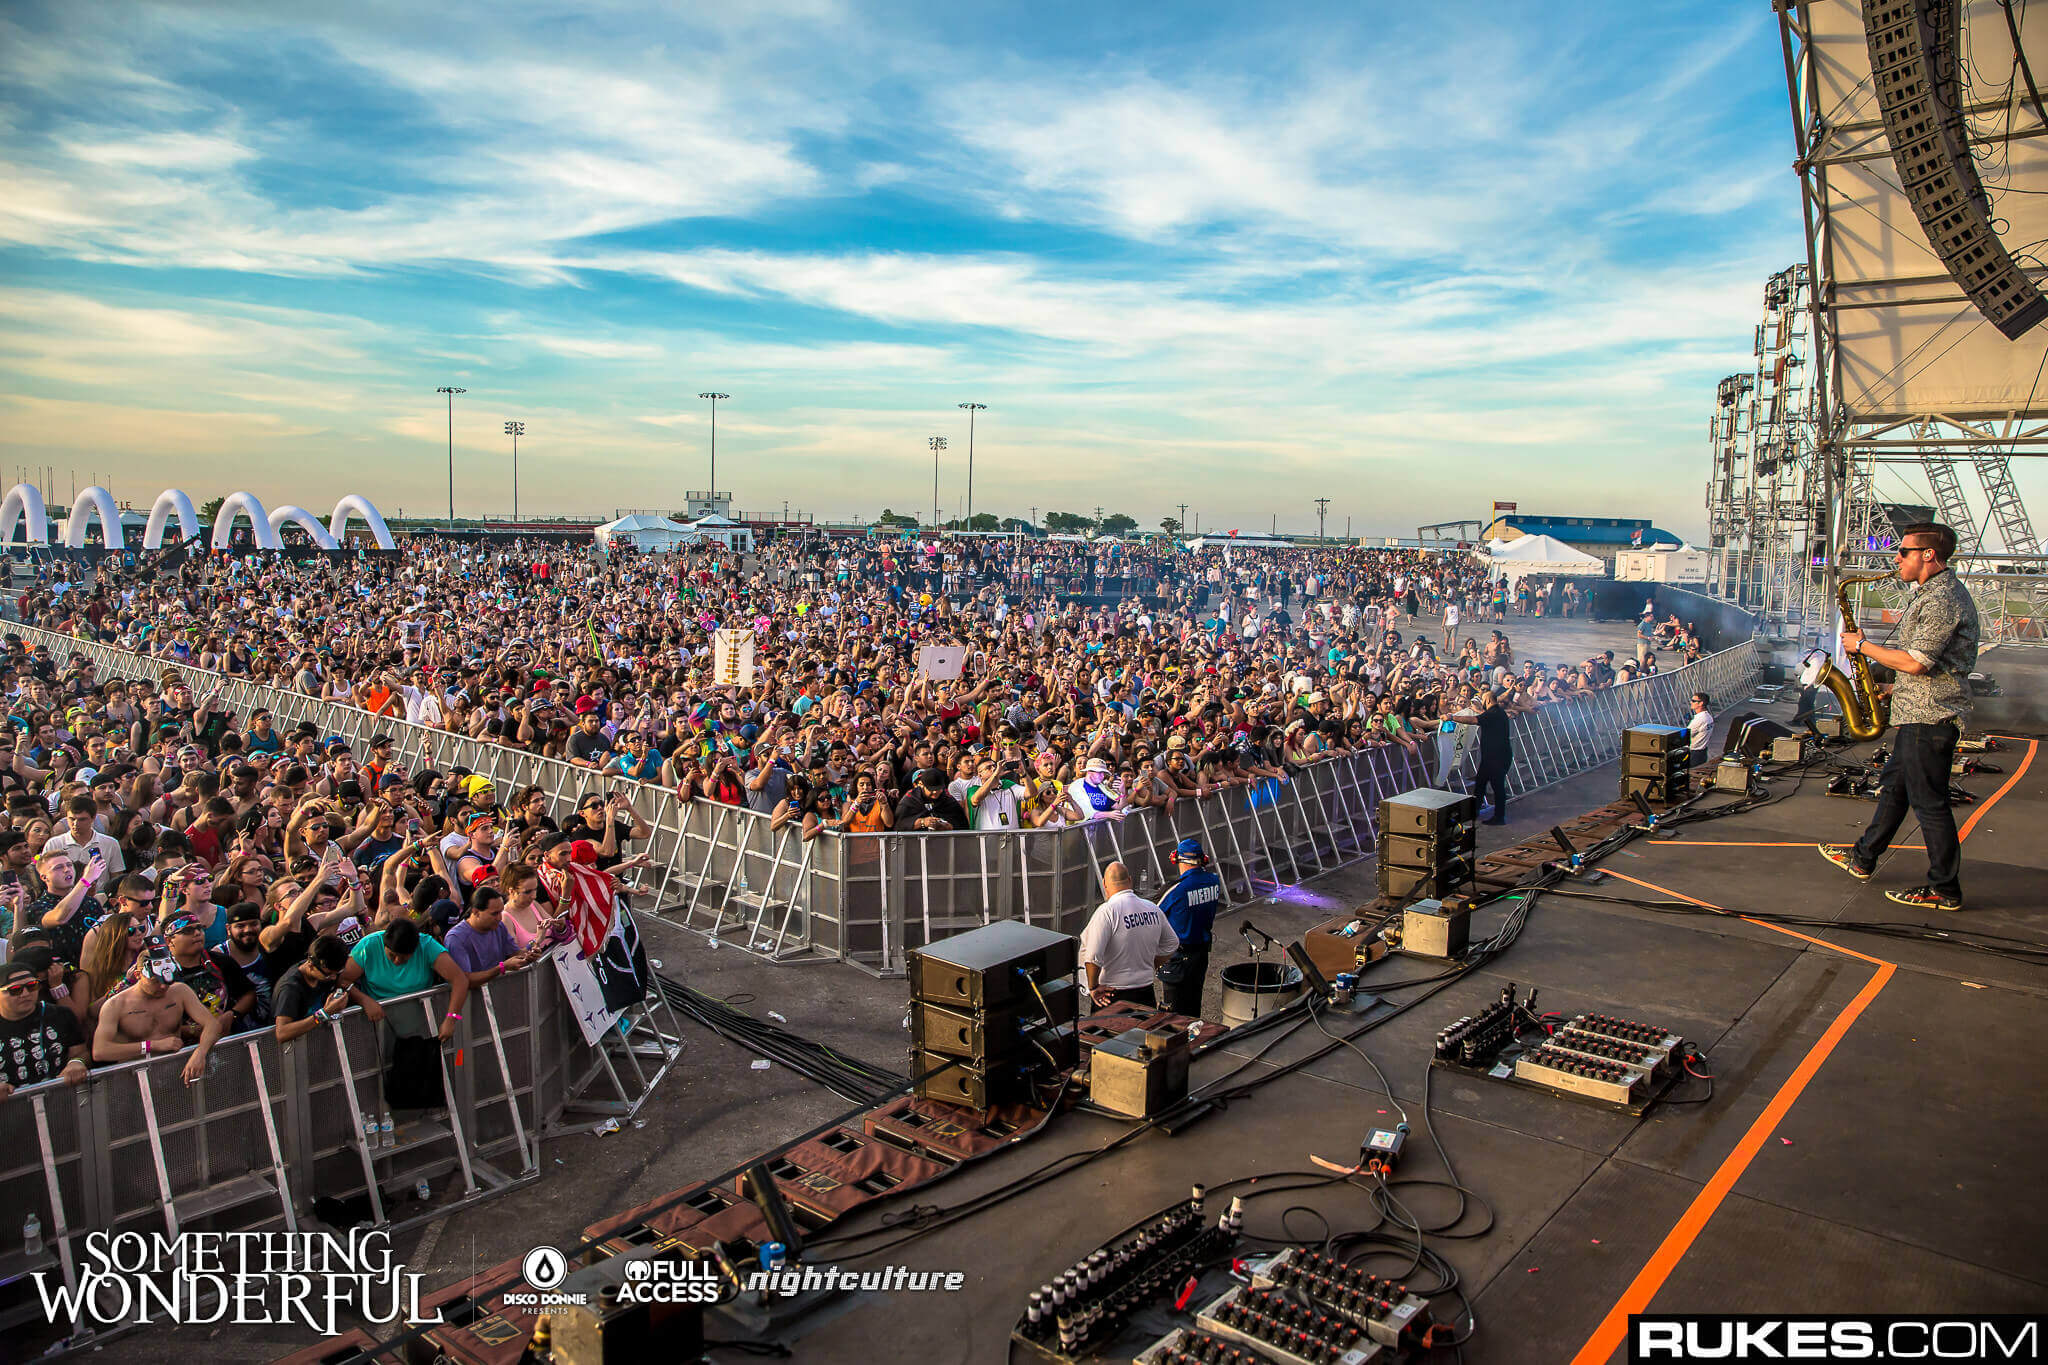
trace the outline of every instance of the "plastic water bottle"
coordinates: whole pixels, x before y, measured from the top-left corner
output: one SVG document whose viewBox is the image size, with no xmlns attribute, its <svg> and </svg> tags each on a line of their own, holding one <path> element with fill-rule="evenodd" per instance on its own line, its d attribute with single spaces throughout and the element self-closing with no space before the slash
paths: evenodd
<svg viewBox="0 0 2048 1365">
<path fill-rule="evenodd" d="M 24 1253 L 31 1257 L 39 1255 L 43 1250 L 42 1226 L 38 1215 L 31 1212 L 24 1223 L 22 1232 Z"/>
<path fill-rule="evenodd" d="M 424 1202 L 431 1198 L 431 1190 L 428 1180 L 422 1176 L 416 1183 L 414 1192 L 417 1200 Z"/>
<path fill-rule="evenodd" d="M 364 1112 L 361 1116 L 361 1126 L 363 1137 L 363 1144 L 366 1149 L 374 1149 L 378 1146 L 379 1134 L 379 1124 L 376 1115 L 370 1112 Z"/>
<path fill-rule="evenodd" d="M 395 1134 L 393 1120 L 390 1113 L 386 1110 L 378 1121 L 378 1145 L 382 1148 L 391 1148 L 395 1146 Z"/>
</svg>

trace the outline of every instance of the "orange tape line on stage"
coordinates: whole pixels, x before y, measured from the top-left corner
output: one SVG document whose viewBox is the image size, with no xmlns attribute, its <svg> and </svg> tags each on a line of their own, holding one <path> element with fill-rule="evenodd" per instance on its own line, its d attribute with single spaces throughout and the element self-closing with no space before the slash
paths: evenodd
<svg viewBox="0 0 2048 1365">
<path fill-rule="evenodd" d="M 1996 793 L 1978 807 L 1958 831 L 1959 842 L 1966 839 L 1983 815 L 2019 781 L 2022 776 L 2028 771 L 2038 746 L 2036 741 L 2030 739 L 2025 741 L 2028 747 L 2027 755 Z"/>
<path fill-rule="evenodd" d="M 1877 964 L 1879 969 L 1815 1044 L 1693 1201 L 1574 1358 L 1573 1365 L 1598 1365 L 1609 1360 L 1625 1343 L 1629 1315 L 1644 1311 L 1758 1152 L 1846 1032 L 1893 975 L 1894 965 L 1785 928 L 1742 917 L 1749 922 Z M 1610 875 L 1691 903 L 1715 909 L 1723 908 L 1609 869 Z"/>
<path fill-rule="evenodd" d="M 1574 1358 L 1571 1365 L 1599 1365 L 1610 1360 L 1625 1343 L 1628 1317 L 1646 1308 L 1778 1124 L 1842 1038 L 1895 972 L 1894 964 L 1776 925 L 1739 915 L 1740 919 L 1876 965 L 1879 969 L 1819 1039 L 1693 1201 Z M 1973 813 L 1958 832 L 1959 842 L 1966 839 L 1983 815 L 2007 793 L 2029 769 L 2039 745 L 2027 739 L 2028 753 L 2005 783 Z M 1621 880 L 1708 908 L 1721 908 L 1658 885 L 1607 869 Z"/>
</svg>

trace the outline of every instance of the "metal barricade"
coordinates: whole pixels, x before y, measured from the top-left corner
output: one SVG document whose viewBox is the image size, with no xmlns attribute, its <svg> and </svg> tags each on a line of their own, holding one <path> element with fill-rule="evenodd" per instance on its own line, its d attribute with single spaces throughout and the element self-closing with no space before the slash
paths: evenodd
<svg viewBox="0 0 2048 1365">
<path fill-rule="evenodd" d="M 1200 837 L 1224 886 L 1226 909 L 1238 907 L 1277 888 L 1374 854 L 1379 799 L 1429 783 L 1428 771 L 1421 759 L 1396 745 L 1331 756 L 1264 784 L 1178 799 L 1171 810 L 1149 806 L 1075 827 L 998 833 L 972 831 L 854 835 L 834 841 L 844 862 L 831 873 L 843 891 L 835 916 L 813 915 L 814 948 L 883 976 L 906 970 L 906 952 L 996 919 L 1014 919 L 1077 934 L 1101 900 L 1101 873 L 1112 861 L 1125 863 L 1141 893 L 1157 894 L 1173 881 L 1172 854 L 1179 839 Z"/>
<path fill-rule="evenodd" d="M 662 787 L 641 783 L 636 808 L 652 829 L 647 878 L 632 888 L 665 921 L 770 960 L 839 959 L 884 974 L 903 970 L 906 950 L 997 918 L 1013 918 L 1075 932 L 1098 899 L 1100 871 L 1115 859 L 1162 888 L 1170 879 L 1172 845 L 1183 836 L 1201 837 L 1221 877 L 1229 904 L 1373 854 L 1379 799 L 1421 785 L 1468 788 L 1477 767 L 1477 745 L 1423 736 L 1415 747 L 1379 746 L 1311 763 L 1286 782 L 1176 801 L 1172 813 L 1150 807 L 1117 820 L 1058 830 L 855 835 L 824 832 L 806 841 L 794 825 L 775 830 L 769 814 L 701 799 L 685 803 Z M 239 717 L 261 706 L 293 725 L 305 721 L 360 748 L 375 733 L 389 734 L 407 767 L 463 765 L 509 792 L 538 786 L 558 818 L 567 817 L 579 797 L 613 781 L 595 770 L 280 689 L 21 625 L 24 639 L 86 654 L 97 669 L 131 678 L 178 670 L 203 698 L 211 690 Z M 1504 784 L 1514 799 L 1617 759 L 1621 730 L 1632 724 L 1683 720 L 1691 690 L 1726 697 L 1745 691 L 1761 669 L 1757 644 L 1747 641 L 1676 670 L 1540 708 L 1511 720 L 1512 764 Z"/>
<path fill-rule="evenodd" d="M 372 1023 L 360 1008 L 281 1045 L 269 1029 L 226 1037 L 213 1049 L 204 1075 L 188 1086 L 182 1076 L 191 1052 L 99 1067 L 79 1086 L 54 1080 L 21 1089 L 0 1107 L 0 1195 L 11 1233 L 31 1213 L 42 1223 L 44 1248 L 32 1255 L 17 1244 L 0 1257 L 0 1283 L 37 1271 L 54 1271 L 69 1289 L 78 1285 L 79 1238 L 87 1231 L 293 1230 L 317 1200 L 357 1201 L 370 1224 L 397 1231 L 539 1178 L 541 1139 L 585 1112 L 617 1117 L 633 1113 L 680 1055 L 674 1020 L 658 987 L 595 1047 L 587 1045 L 553 970 L 544 964 L 476 987 L 439 1056 L 445 1103 L 384 1129 L 387 1041 L 397 1032 L 431 1035 L 441 1025 L 446 987 L 382 1002 L 384 1022 Z M 416 1183 L 454 1176 L 453 1197 L 424 1204 L 401 1202 Z"/>
<path fill-rule="evenodd" d="M 767 830 L 769 814 L 702 800 L 685 803 L 657 784 L 637 783 L 635 806 L 651 828 L 649 878 L 626 888 L 657 915 L 715 938 L 726 932 L 731 942 L 774 959 L 794 956 L 808 950 L 808 916 L 819 888 L 836 893 L 830 871 L 838 859 L 820 857 L 797 835 Z M 301 693 L 24 625 L 15 630 L 31 643 L 86 655 L 97 675 L 159 680 L 166 672 L 176 672 L 202 701 L 210 697 L 239 719 L 268 708 L 284 730 L 305 722 L 348 742 L 359 755 L 377 734 L 392 737 L 394 763 L 413 773 L 429 767 L 445 772 L 456 765 L 492 780 L 504 801 L 530 785 L 546 793 L 552 817 L 565 820 L 581 797 L 624 781 L 592 769 Z"/>
<path fill-rule="evenodd" d="M 1511 765 L 1503 782 L 1509 799 L 1515 799 L 1619 759 L 1622 730 L 1641 724 L 1683 724 L 1689 714 L 1688 700 L 1695 691 L 1730 699 L 1746 694 L 1762 671 L 1762 657 L 1753 639 L 1676 669 L 1588 694 L 1572 697 L 1510 718 Z M 1440 785 L 1463 791 L 1471 786 L 1478 767 L 1477 744 L 1463 744 L 1449 769 L 1441 772 Z"/>
</svg>

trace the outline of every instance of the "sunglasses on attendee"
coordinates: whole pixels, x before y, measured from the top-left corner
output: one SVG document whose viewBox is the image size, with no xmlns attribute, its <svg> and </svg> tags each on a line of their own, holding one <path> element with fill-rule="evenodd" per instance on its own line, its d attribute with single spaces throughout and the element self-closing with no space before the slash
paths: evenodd
<svg viewBox="0 0 2048 1365">
<path fill-rule="evenodd" d="M 34 993 L 40 988 L 40 983 L 32 979 L 16 984 L 11 984 L 3 988 L 5 993 L 10 996 L 22 996 Z"/>
</svg>

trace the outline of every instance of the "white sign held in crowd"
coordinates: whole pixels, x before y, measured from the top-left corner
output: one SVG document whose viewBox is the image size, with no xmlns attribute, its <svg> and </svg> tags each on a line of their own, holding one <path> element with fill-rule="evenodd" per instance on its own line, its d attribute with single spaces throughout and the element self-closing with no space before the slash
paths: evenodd
<svg viewBox="0 0 2048 1365">
<path fill-rule="evenodd" d="M 917 656 L 919 672 L 928 679 L 935 681 L 954 681 L 962 675 L 967 655 L 965 646 L 943 645 L 921 646 Z"/>
<path fill-rule="evenodd" d="M 754 684 L 755 637 L 752 631 L 743 629 L 721 629 L 716 632 L 714 643 L 714 671 L 716 684 L 750 687 Z"/>
</svg>

